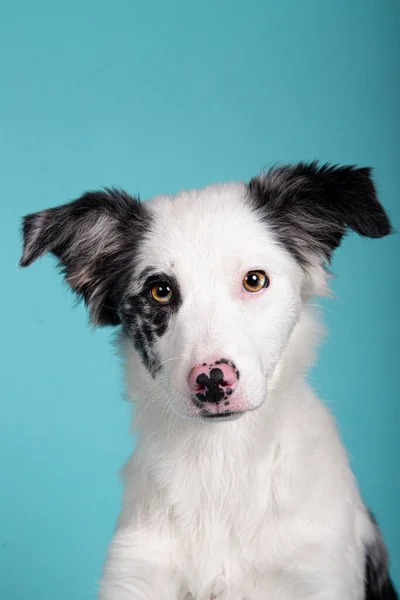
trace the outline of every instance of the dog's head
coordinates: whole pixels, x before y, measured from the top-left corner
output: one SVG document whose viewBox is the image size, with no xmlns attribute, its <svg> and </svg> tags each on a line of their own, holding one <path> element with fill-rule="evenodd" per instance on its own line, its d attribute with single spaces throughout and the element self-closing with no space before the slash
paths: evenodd
<svg viewBox="0 0 400 600">
<path fill-rule="evenodd" d="M 260 406 L 267 397 L 267 388 L 281 358 L 305 301 L 310 295 L 323 292 L 326 278 L 325 268 L 345 233 L 350 229 L 364 236 L 379 238 L 391 232 L 390 222 L 376 195 L 369 169 L 301 164 L 276 168 L 251 180 L 248 184 L 213 185 L 200 190 L 182 192 L 175 196 L 157 197 L 143 204 L 122 191 L 114 190 L 87 193 L 74 202 L 26 216 L 23 223 L 24 250 L 20 265 L 27 266 L 47 251 L 57 255 L 69 286 L 87 303 L 93 323 L 97 325 L 120 325 L 125 339 L 131 342 L 138 367 L 138 378 L 164 392 L 158 395 L 160 412 L 166 407 L 183 416 L 217 420 L 237 417 Z"/>
</svg>

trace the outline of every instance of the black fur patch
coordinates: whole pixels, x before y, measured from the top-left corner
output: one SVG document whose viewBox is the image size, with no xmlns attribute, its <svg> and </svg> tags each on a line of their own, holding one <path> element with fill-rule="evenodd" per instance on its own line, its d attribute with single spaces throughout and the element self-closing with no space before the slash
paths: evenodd
<svg viewBox="0 0 400 600">
<path fill-rule="evenodd" d="M 135 280 L 135 287 L 139 288 L 136 294 L 126 296 L 121 304 L 120 316 L 125 334 L 132 338 L 135 346 L 148 370 L 154 377 L 161 367 L 161 361 L 155 350 L 155 342 L 166 332 L 170 319 L 178 310 L 181 304 L 181 295 L 177 279 L 171 275 L 157 272 L 150 266 Z M 157 304 L 151 300 L 150 289 L 154 284 L 161 281 L 168 283 L 173 292 L 172 301 L 167 305 Z"/>
<path fill-rule="evenodd" d="M 365 567 L 365 600 L 398 600 L 398 596 L 395 590 L 389 575 L 388 566 L 388 560 L 387 551 L 380 531 L 376 521 L 372 514 L 370 515 L 375 528 L 375 540 L 366 548 Z"/>
<path fill-rule="evenodd" d="M 363 236 L 378 238 L 388 235 L 391 231 L 391 226 L 388 216 L 377 198 L 376 191 L 369 168 L 357 168 L 353 166 L 337 166 L 325 165 L 319 166 L 317 162 L 312 162 L 274 168 L 266 173 L 252 179 L 248 185 L 249 198 L 252 205 L 274 230 L 278 238 L 303 267 L 308 264 L 312 255 L 319 255 L 325 261 L 330 262 L 333 252 L 339 245 L 347 230 L 352 230 Z"/>
<path fill-rule="evenodd" d="M 47 252 L 53 253 L 58 259 L 64 276 L 75 293 L 88 305 L 93 323 L 97 325 L 116 325 L 120 323 L 119 304 L 133 274 L 137 249 L 143 234 L 148 230 L 150 223 L 149 213 L 145 206 L 125 192 L 114 189 L 108 189 L 103 191 L 89 192 L 73 202 L 26 216 L 23 220 L 24 251 L 19 265 L 26 267 Z"/>
</svg>

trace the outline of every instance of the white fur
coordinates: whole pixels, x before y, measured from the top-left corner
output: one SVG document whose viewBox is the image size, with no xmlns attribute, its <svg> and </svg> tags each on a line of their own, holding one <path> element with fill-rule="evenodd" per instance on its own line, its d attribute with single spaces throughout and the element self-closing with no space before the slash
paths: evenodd
<svg viewBox="0 0 400 600">
<path fill-rule="evenodd" d="M 373 537 L 373 529 L 347 461 L 333 418 L 305 382 L 305 370 L 312 364 L 320 327 L 313 308 L 307 304 L 313 295 L 327 293 L 326 275 L 316 256 L 306 274 L 249 207 L 242 184 L 232 184 L 156 198 L 147 204 L 156 221 L 141 247 L 139 268 L 151 265 L 175 275 L 182 291 L 183 304 L 156 345 L 164 367 L 154 381 L 146 371 L 130 341 L 123 341 L 129 393 L 136 402 L 134 428 L 140 433 L 137 447 L 126 467 L 123 506 L 104 571 L 100 592 L 100 600 L 213 600 L 363 600 L 365 544 Z M 186 376 L 194 365 L 218 356 L 233 359 L 241 372 L 238 393 L 249 412 L 236 421 L 214 423 L 191 417 L 191 403 Z M 240 285 L 248 270 L 264 269 L 271 279 L 270 287 L 255 295 L 244 292 Z"/>
</svg>

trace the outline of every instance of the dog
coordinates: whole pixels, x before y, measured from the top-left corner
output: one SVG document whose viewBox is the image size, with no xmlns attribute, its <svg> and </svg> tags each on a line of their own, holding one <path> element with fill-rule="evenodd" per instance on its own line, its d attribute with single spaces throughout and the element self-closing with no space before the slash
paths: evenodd
<svg viewBox="0 0 400 600">
<path fill-rule="evenodd" d="M 24 245 L 20 266 L 27 266 L 48 251 L 57 257 L 68 285 L 87 305 L 94 326 L 116 326 L 126 366 L 128 392 L 135 402 L 134 426 L 138 433 L 137 447 L 124 470 L 123 504 L 99 586 L 99 600 L 392 600 L 398 597 L 389 575 L 387 552 L 377 522 L 364 504 L 332 416 L 304 379 L 322 331 L 319 317 L 309 299 L 328 294 L 329 268 L 333 253 L 349 230 L 370 238 L 381 238 L 391 233 L 391 223 L 378 198 L 370 169 L 313 162 L 276 166 L 245 183 L 228 183 L 153 198 L 145 203 L 116 188 L 87 193 L 75 201 L 26 216 L 22 225 Z"/>
</svg>

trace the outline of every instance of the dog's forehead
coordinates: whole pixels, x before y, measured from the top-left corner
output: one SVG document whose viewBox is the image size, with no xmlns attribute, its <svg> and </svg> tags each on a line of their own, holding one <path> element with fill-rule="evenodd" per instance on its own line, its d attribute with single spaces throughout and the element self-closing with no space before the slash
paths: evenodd
<svg viewBox="0 0 400 600">
<path fill-rule="evenodd" d="M 154 198 L 147 203 L 152 215 L 152 226 L 142 245 L 140 257 L 144 267 L 149 263 L 167 269 L 173 264 L 176 269 L 188 267 L 221 267 L 241 263 L 246 264 L 260 260 L 268 253 L 279 251 L 275 237 L 253 209 L 248 199 L 246 186 L 241 183 L 234 183 L 209 186 L 200 190 L 183 191 L 174 196 L 162 196 Z"/>
</svg>

